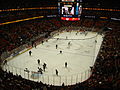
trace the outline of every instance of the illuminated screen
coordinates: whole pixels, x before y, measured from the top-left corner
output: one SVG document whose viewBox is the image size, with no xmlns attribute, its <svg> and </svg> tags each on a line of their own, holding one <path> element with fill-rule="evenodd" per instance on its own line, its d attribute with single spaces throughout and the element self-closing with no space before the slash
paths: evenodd
<svg viewBox="0 0 120 90">
<path fill-rule="evenodd" d="M 66 17 L 80 17 L 80 16 L 82 12 L 82 5 L 78 4 L 80 3 L 73 4 L 75 3 L 71 4 L 64 4 L 66 5 L 63 4 L 61 8 L 61 14 L 60 12 L 61 16 Z"/>
<path fill-rule="evenodd" d="M 62 7 L 62 14 L 65 15 L 74 15 L 74 7 L 71 6 L 73 5 L 64 5 L 64 7 Z"/>
<path fill-rule="evenodd" d="M 59 16 L 63 18 L 60 19 L 65 20 L 69 20 L 73 21 L 76 20 L 80 20 L 77 18 L 80 18 L 82 11 L 82 2 L 81 4 L 82 0 L 59 0 L 63 2 L 59 2 L 58 6 Z M 65 2 L 66 1 L 68 2 Z M 72 1 L 73 1 L 73 2 L 72 3 Z M 65 17 L 65 18 L 64 19 L 64 17 Z"/>
<path fill-rule="evenodd" d="M 79 8 L 78 12 L 79 14 L 80 16 L 82 12 L 82 5 L 80 5 Z"/>
</svg>

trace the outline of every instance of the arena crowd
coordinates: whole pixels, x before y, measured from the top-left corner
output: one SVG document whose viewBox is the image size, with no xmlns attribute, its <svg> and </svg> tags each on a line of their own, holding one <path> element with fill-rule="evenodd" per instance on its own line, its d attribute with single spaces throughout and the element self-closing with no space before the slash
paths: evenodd
<svg viewBox="0 0 120 90">
<path fill-rule="evenodd" d="M 41 41 L 49 37 L 52 32 L 57 30 L 62 27 L 76 27 L 74 26 L 81 27 L 85 27 L 90 28 L 89 30 L 89 31 L 93 30 L 91 28 L 95 28 L 95 31 L 93 32 L 100 32 L 100 31 L 105 35 L 103 41 L 102 45 L 97 58 L 95 64 L 91 69 L 92 74 L 90 78 L 87 80 L 83 82 L 75 84 L 76 85 L 65 86 L 67 85 L 62 84 L 62 86 L 57 86 L 44 84 L 41 82 L 36 82 L 28 80 L 23 78 L 19 75 L 13 75 L 13 73 L 11 72 L 3 71 L 1 66 L 0 73 L 0 89 L 3 90 L 33 90 L 31 89 L 40 90 L 119 90 L 120 88 L 120 23 L 117 21 L 99 19 L 89 18 L 82 18 L 80 19 L 82 20 L 73 22 L 67 21 L 63 21 L 57 18 L 42 18 L 44 19 L 39 19 L 35 20 L 27 21 L 16 23 L 0 26 L 0 41 L 1 39 L 0 46 L 0 54 L 1 56 L 3 52 L 9 52 L 16 48 L 20 47 L 20 46 L 25 44 L 29 44 L 29 42 L 37 42 L 37 40 L 40 40 Z M 43 36 L 38 39 L 32 39 L 40 35 L 44 35 L 43 34 L 45 35 Z M 0 60 L 1 64 L 3 61 L 4 60 Z"/>
</svg>

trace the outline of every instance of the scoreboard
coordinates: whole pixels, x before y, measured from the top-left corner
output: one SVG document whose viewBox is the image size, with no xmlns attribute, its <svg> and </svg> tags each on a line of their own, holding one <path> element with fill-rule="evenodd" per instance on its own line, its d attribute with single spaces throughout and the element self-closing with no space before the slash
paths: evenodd
<svg viewBox="0 0 120 90">
<path fill-rule="evenodd" d="M 62 20 L 68 20 L 73 21 L 80 20 L 80 18 L 82 11 L 82 0 L 59 0 L 58 3 L 58 8 L 59 16 L 60 16 Z"/>
</svg>

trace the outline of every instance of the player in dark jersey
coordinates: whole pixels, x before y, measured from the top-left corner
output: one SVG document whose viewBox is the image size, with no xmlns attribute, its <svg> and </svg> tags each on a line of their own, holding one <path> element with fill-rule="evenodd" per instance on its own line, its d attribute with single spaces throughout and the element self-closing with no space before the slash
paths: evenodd
<svg viewBox="0 0 120 90">
<path fill-rule="evenodd" d="M 38 59 L 37 61 L 40 66 L 40 60 Z"/>
<path fill-rule="evenodd" d="M 67 62 L 65 62 L 65 68 L 67 68 Z"/>
<path fill-rule="evenodd" d="M 56 68 L 55 72 L 56 70 L 56 74 L 58 77 L 58 70 Z"/>
<path fill-rule="evenodd" d="M 31 56 L 32 55 L 32 51 L 29 51 L 29 55 Z"/>
<path fill-rule="evenodd" d="M 45 64 L 44 62 L 43 67 L 44 72 L 45 72 L 46 66 L 46 62 Z"/>
</svg>

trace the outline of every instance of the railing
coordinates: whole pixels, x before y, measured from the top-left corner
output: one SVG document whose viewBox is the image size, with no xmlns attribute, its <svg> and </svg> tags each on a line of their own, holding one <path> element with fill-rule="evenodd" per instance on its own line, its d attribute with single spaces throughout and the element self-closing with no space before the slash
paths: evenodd
<svg viewBox="0 0 120 90">
<path fill-rule="evenodd" d="M 71 85 L 82 82 L 88 79 L 91 75 L 91 70 L 89 69 L 84 72 L 80 73 L 78 73 L 70 75 L 58 75 L 57 77 L 57 75 L 53 73 L 53 75 L 51 74 L 52 75 L 44 74 L 40 74 L 39 72 L 33 71 L 29 71 L 29 70 L 27 71 L 21 68 L 16 67 L 8 65 L 4 65 L 3 70 L 5 70 L 5 71 L 13 73 L 13 75 L 20 75 L 24 78 L 30 80 L 38 82 L 40 82 L 40 81 L 47 84 L 52 85 L 61 86 L 64 82 L 64 85 Z"/>
</svg>

